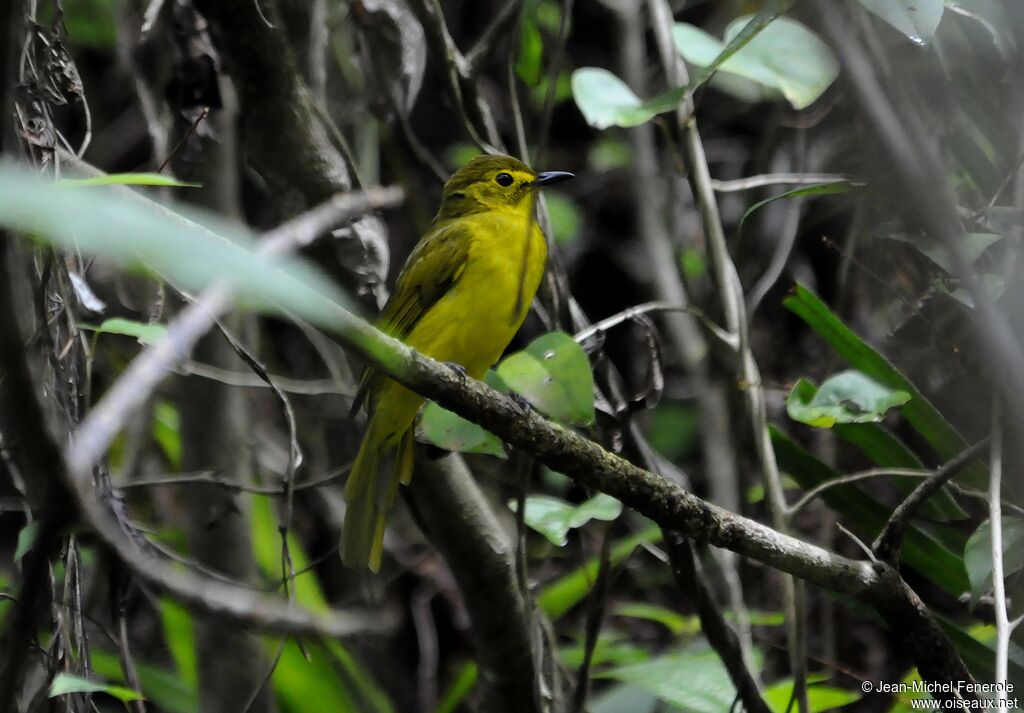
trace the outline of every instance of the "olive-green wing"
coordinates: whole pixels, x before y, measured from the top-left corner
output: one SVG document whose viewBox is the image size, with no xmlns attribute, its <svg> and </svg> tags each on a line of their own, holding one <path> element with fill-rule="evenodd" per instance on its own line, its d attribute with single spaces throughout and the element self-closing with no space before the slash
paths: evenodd
<svg viewBox="0 0 1024 713">
<path fill-rule="evenodd" d="M 422 238 L 410 255 L 382 312 L 378 326 L 384 332 L 399 339 L 405 339 L 424 314 L 448 292 L 461 276 L 468 256 L 472 237 L 467 227 L 459 221 L 453 221 L 435 227 Z M 376 392 L 383 377 L 375 368 L 368 367 L 363 371 L 359 388 L 352 406 L 354 414 L 362 403 Z"/>
</svg>

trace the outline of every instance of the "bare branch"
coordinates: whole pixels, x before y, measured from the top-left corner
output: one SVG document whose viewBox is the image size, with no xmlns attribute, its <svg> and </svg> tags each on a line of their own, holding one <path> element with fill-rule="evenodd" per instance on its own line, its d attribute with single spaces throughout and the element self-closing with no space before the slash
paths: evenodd
<svg viewBox="0 0 1024 713">
<path fill-rule="evenodd" d="M 923 504 L 954 476 L 973 461 L 984 449 L 990 440 L 986 437 L 963 451 L 940 468 L 936 470 L 907 497 L 893 512 L 882 531 L 878 536 L 872 546 L 873 551 L 878 558 L 895 566 L 899 564 L 899 558 L 902 541 L 910 521 Z"/>
</svg>

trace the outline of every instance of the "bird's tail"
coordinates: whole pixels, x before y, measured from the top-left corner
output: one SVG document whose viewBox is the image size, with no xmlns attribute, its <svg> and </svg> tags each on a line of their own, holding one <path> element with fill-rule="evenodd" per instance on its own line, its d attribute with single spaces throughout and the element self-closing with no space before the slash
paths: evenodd
<svg viewBox="0 0 1024 713">
<path fill-rule="evenodd" d="M 409 484 L 412 475 L 414 445 L 413 430 L 410 426 L 396 438 L 393 433 L 380 433 L 376 419 L 372 419 L 367 433 L 361 444 L 347 481 L 345 491 L 347 506 L 341 537 L 341 557 L 345 565 L 353 567 L 367 567 L 375 573 L 380 570 L 386 520 L 395 500 L 399 484 Z M 381 462 L 394 449 L 394 467 L 381 472 Z"/>
</svg>

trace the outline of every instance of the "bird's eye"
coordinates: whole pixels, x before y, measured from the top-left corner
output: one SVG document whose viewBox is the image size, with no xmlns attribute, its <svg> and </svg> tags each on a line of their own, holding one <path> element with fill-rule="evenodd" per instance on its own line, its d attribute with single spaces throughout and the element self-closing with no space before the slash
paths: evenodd
<svg viewBox="0 0 1024 713">
<path fill-rule="evenodd" d="M 513 176 L 505 172 L 503 172 L 496 175 L 495 180 L 500 186 L 504 187 L 508 187 L 512 185 L 514 181 Z"/>
</svg>

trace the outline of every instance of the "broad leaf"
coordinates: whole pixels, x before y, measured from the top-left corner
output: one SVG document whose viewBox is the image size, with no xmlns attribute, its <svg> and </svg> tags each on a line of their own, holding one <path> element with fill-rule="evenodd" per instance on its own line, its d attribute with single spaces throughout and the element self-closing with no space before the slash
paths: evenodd
<svg viewBox="0 0 1024 713">
<path fill-rule="evenodd" d="M 482 427 L 432 402 L 427 402 L 422 412 L 419 427 L 422 434 L 432 443 L 442 449 L 454 452 L 487 454 L 503 458 L 507 456 L 504 446 L 499 438 Z M 484 381 L 493 388 L 506 394 L 510 388 L 494 370 L 488 370 Z"/>
<path fill-rule="evenodd" d="M 943 0 L 860 0 L 861 5 L 903 34 L 916 44 L 923 45 L 931 39 L 940 24 L 944 10 Z"/>
<path fill-rule="evenodd" d="M 601 130 L 612 126 L 629 127 L 642 125 L 659 114 L 675 110 L 685 95 L 687 87 L 677 88 L 645 102 L 638 97 L 620 78 L 605 69 L 594 67 L 583 67 L 574 71 L 571 78 L 572 95 L 587 123 Z"/>
<path fill-rule="evenodd" d="M 423 435 L 435 445 L 445 450 L 462 453 L 476 453 L 492 455 L 503 458 L 507 456 L 503 444 L 499 438 L 482 427 L 432 402 L 428 402 L 424 408 L 419 425 Z"/>
<path fill-rule="evenodd" d="M 972 600 L 975 601 L 992 587 L 992 535 L 991 520 L 985 520 L 968 539 L 964 552 L 964 561 L 970 581 Z M 1014 517 L 1002 517 L 1003 557 L 1004 576 L 1007 577 L 1024 568 L 1024 520 Z"/>
<path fill-rule="evenodd" d="M 43 238 L 62 247 L 109 259 L 130 267 L 142 266 L 158 272 L 171 282 L 187 290 L 198 290 L 217 280 L 230 280 L 239 300 L 252 307 L 277 312 L 287 312 L 327 327 L 335 322 L 339 304 L 346 302 L 342 294 L 323 273 L 298 258 L 258 255 L 248 231 L 211 218 L 221 232 L 214 232 L 180 215 L 168 214 L 136 199 L 105 189 L 84 191 L 63 189 L 29 172 L 5 164 L 0 167 L 0 225 Z"/>
<path fill-rule="evenodd" d="M 594 497 L 578 505 L 573 505 L 557 498 L 544 495 L 526 497 L 524 519 L 527 525 L 543 535 L 553 544 L 560 547 L 566 545 L 568 530 L 580 528 L 592 520 L 613 521 L 621 514 L 622 505 L 616 498 L 600 493 Z M 509 507 L 516 510 L 517 500 L 510 500 Z"/>
<path fill-rule="evenodd" d="M 784 301 L 784 305 L 799 316 L 831 346 L 850 366 L 889 388 L 904 391 L 912 397 L 902 410 L 902 416 L 930 443 L 942 460 L 948 460 L 960 453 L 967 445 L 963 437 L 911 383 L 905 376 L 877 351 L 866 343 L 837 317 L 813 291 L 798 283 L 791 294 Z M 964 481 L 983 486 L 988 482 L 984 468 L 977 465 L 967 466 L 962 477 Z"/>
<path fill-rule="evenodd" d="M 803 109 L 813 103 L 831 84 L 838 74 L 838 63 L 831 51 L 815 34 L 797 21 L 781 16 L 764 27 L 741 48 L 719 65 L 718 71 L 734 74 L 779 91 L 795 109 Z M 727 28 L 724 43 L 697 27 L 684 23 L 677 23 L 672 30 L 677 51 L 690 63 L 702 67 L 710 67 L 722 53 L 729 42 L 739 35 L 753 18 L 747 16 L 735 19 Z"/>
<path fill-rule="evenodd" d="M 849 370 L 829 378 L 819 388 L 801 378 L 792 389 L 786 401 L 787 413 L 794 420 L 820 428 L 829 428 L 838 423 L 866 423 L 880 421 L 889 409 L 901 406 L 912 398 L 905 391 L 890 389 L 857 371 Z"/>
<path fill-rule="evenodd" d="M 722 662 L 714 652 L 696 646 L 682 652 L 666 654 L 645 662 L 619 667 L 608 671 L 595 673 L 595 678 L 611 679 L 643 688 L 667 703 L 694 713 L 718 713 L 729 710 L 735 698 L 735 688 Z M 755 666 L 759 669 L 761 656 L 759 652 L 755 652 Z"/>
<path fill-rule="evenodd" d="M 175 671 L 169 670 L 136 660 L 135 666 L 142 692 L 146 700 L 150 701 L 167 713 L 198 713 L 199 709 L 197 688 L 195 682 L 187 682 Z M 90 651 L 91 662 L 96 674 L 112 681 L 124 684 L 124 675 L 118 654 L 93 647 Z"/>
<path fill-rule="evenodd" d="M 539 410 L 554 420 L 571 425 L 586 426 L 594 421 L 594 383 L 589 361 L 584 350 L 571 336 L 562 332 L 553 332 L 537 338 L 524 350 L 510 355 L 497 367 L 497 373 L 510 389 L 520 394 Z"/>
</svg>

